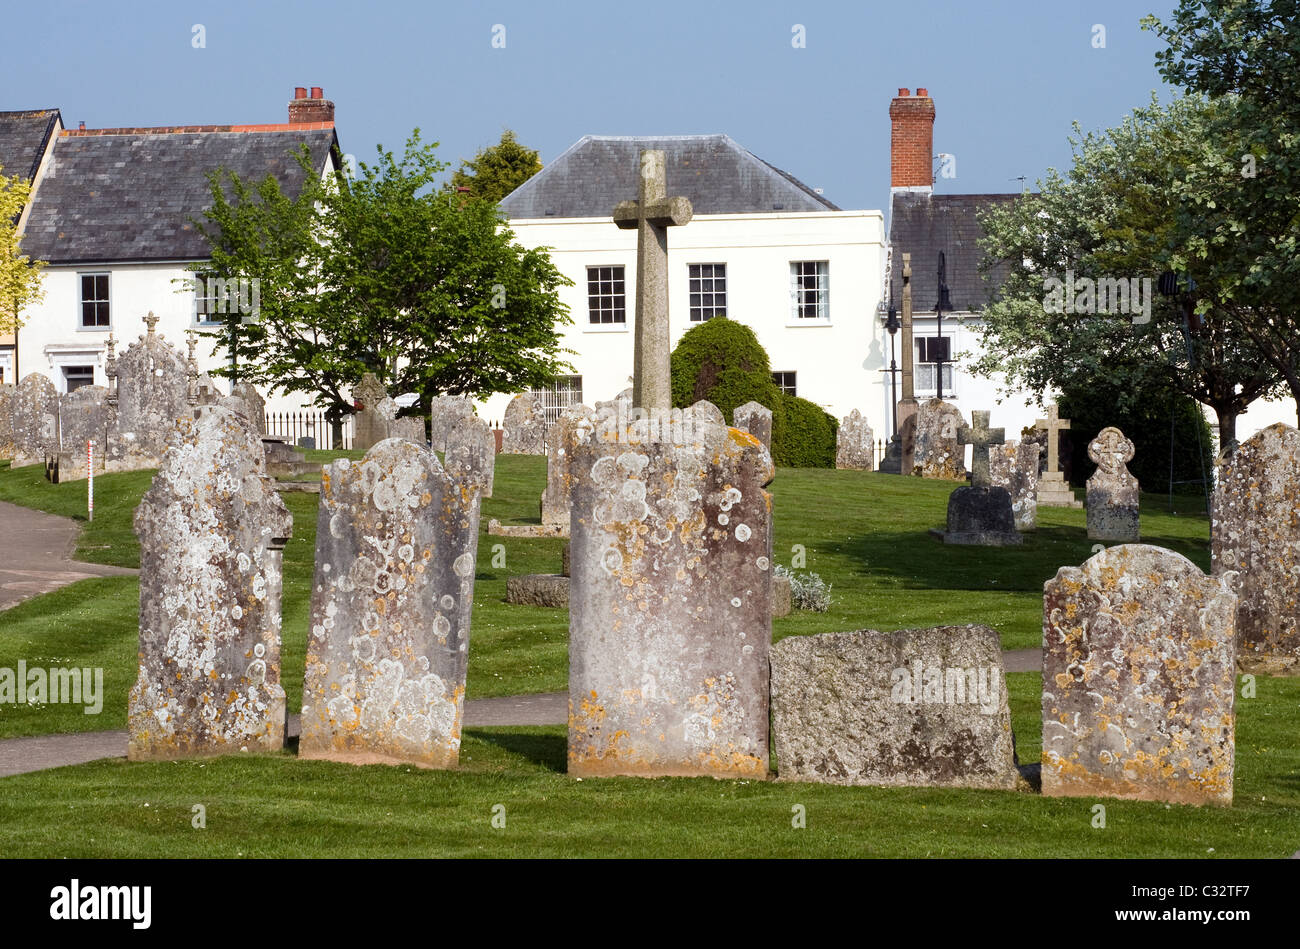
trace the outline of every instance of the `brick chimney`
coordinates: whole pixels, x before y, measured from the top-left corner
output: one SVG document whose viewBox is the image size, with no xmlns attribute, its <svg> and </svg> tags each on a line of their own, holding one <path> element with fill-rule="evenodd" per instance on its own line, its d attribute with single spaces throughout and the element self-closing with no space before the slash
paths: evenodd
<svg viewBox="0 0 1300 949">
<path fill-rule="evenodd" d="M 311 87 L 309 96 L 306 87 L 295 87 L 293 100 L 288 105 L 289 124 L 320 123 L 334 123 L 334 102 L 323 99 L 323 91 L 321 87 Z"/>
<path fill-rule="evenodd" d="M 934 182 L 933 169 L 933 127 L 935 116 L 935 105 L 926 88 L 918 88 L 914 97 L 907 88 L 900 88 L 889 109 L 892 127 L 891 136 L 891 190 L 931 191 Z"/>
</svg>

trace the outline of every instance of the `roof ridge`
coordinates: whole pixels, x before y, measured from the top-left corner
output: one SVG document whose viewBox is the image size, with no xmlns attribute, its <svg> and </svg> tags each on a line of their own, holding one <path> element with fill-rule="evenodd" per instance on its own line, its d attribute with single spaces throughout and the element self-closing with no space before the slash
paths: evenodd
<svg viewBox="0 0 1300 949">
<path fill-rule="evenodd" d="M 61 137 L 94 137 L 116 135 L 195 134 L 326 130 L 336 128 L 333 120 L 320 122 L 253 124 L 218 124 L 150 127 L 113 127 L 97 129 L 64 129 L 61 133 Z"/>
</svg>

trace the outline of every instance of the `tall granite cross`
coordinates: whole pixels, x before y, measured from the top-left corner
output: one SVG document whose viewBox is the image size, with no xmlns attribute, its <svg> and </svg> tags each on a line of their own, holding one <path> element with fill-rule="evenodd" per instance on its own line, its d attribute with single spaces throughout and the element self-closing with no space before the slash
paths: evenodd
<svg viewBox="0 0 1300 949">
<path fill-rule="evenodd" d="M 614 223 L 621 229 L 637 228 L 638 233 L 636 323 L 634 353 L 633 406 L 645 409 L 670 409 L 672 401 L 671 392 L 668 304 L 667 227 L 686 225 L 694 215 L 691 203 L 686 197 L 666 197 L 665 153 L 661 150 L 641 150 L 638 200 L 620 202 L 613 210 Z"/>
<path fill-rule="evenodd" d="M 971 473 L 971 482 L 973 487 L 991 487 L 990 464 L 990 446 L 1005 444 L 1005 428 L 989 429 L 990 412 L 975 410 L 971 412 L 972 422 L 965 441 L 973 446 Z"/>
<path fill-rule="evenodd" d="M 1047 473 L 1054 473 L 1059 471 L 1058 443 L 1060 431 L 1070 429 L 1071 423 L 1069 419 L 1059 419 L 1058 408 L 1054 403 L 1048 410 L 1048 419 L 1037 419 L 1034 428 L 1047 431 L 1048 452 Z"/>
</svg>

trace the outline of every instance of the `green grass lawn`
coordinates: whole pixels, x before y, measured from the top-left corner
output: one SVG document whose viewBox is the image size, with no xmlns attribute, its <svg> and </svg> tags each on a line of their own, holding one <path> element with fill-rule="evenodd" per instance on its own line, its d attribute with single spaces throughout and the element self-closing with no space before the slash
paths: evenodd
<svg viewBox="0 0 1300 949">
<path fill-rule="evenodd" d="M 179 763 L 142 764 L 108 761 L 0 780 L 0 856 L 467 856 L 652 855 L 675 856 L 1286 856 L 1300 847 L 1299 680 L 1261 679 L 1256 698 L 1239 701 L 1236 804 L 1228 810 L 1106 800 L 1107 829 L 1092 828 L 1092 799 L 1050 800 L 1031 793 L 848 788 L 774 782 L 608 779 L 575 782 L 564 775 L 564 727 L 470 729 L 457 773 L 296 761 L 292 753 Z M 789 566 L 798 554 L 833 587 L 829 613 L 797 613 L 775 621 L 774 635 L 959 623 L 987 623 L 1001 632 L 1005 649 L 1040 645 L 1042 584 L 1063 564 L 1079 564 L 1091 554 L 1082 510 L 1040 509 L 1040 529 L 1017 548 L 946 547 L 925 533 L 943 522 L 952 485 L 869 473 L 781 469 L 775 482 L 776 560 Z M 107 693 L 103 714 L 91 718 L 72 706 L 0 708 L 0 737 L 124 727 L 126 695 L 134 679 L 138 582 L 126 577 L 81 582 L 0 613 L 0 667 L 33 662 L 103 666 Z M 492 538 L 480 537 L 467 693 L 470 698 L 562 690 L 567 686 L 567 612 L 505 604 L 506 576 L 559 570 L 560 540 Z M 317 496 L 288 494 L 296 528 L 285 552 L 283 675 L 291 709 L 298 709 L 307 629 Z M 97 478 L 97 518 L 84 529 L 78 555 L 97 562 L 138 565 L 130 513 L 151 479 L 147 472 Z M 1208 524 L 1200 498 L 1177 498 L 1171 515 L 1164 495 L 1143 498 L 1143 540 L 1175 549 L 1208 569 Z M 537 522 L 545 459 L 503 455 L 498 457 L 494 496 L 483 503 L 483 521 Z M 49 486 L 38 468 L 0 470 L 0 499 L 83 518 L 85 483 Z M 1036 761 L 1040 746 L 1038 674 L 1013 673 L 1008 686 L 1020 760 Z M 193 804 L 207 808 L 207 830 L 190 828 Z M 791 828 L 792 805 L 807 809 L 807 830 Z M 495 803 L 506 806 L 507 829 L 490 826 Z"/>
</svg>

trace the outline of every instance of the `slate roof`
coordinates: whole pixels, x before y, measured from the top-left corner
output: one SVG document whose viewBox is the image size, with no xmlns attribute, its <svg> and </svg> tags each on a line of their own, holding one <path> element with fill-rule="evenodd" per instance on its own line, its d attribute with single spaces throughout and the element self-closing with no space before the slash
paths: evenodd
<svg viewBox="0 0 1300 949">
<path fill-rule="evenodd" d="M 610 218 L 617 202 L 636 198 L 639 155 L 641 149 L 659 149 L 665 152 L 668 195 L 689 197 L 695 214 L 716 214 L 830 211 L 841 210 L 790 174 L 760 159 L 724 134 L 650 137 L 585 136 L 504 199 L 499 206 L 512 219 L 555 217 L 568 218 Z"/>
<path fill-rule="evenodd" d="M 987 207 L 1012 202 L 1021 194 L 974 194 L 940 195 L 915 192 L 898 192 L 893 195 L 890 226 L 891 274 L 895 305 L 901 309 L 902 279 L 902 253 L 911 253 L 913 310 L 918 313 L 934 311 L 938 298 L 938 253 L 945 253 L 945 269 L 950 299 L 955 311 L 978 311 L 987 302 L 993 289 L 1006 275 L 1010 266 L 1004 263 L 994 268 L 986 280 L 978 269 L 983 253 L 976 242 L 984 233 L 977 220 L 977 213 Z"/>
<path fill-rule="evenodd" d="M 40 110 L 14 111 L 0 112 L 0 173 L 7 177 L 20 176 L 27 181 L 33 180 L 49 138 L 61 117 L 58 109 Z"/>
<path fill-rule="evenodd" d="M 295 195 L 302 183 L 302 170 L 293 156 L 303 143 L 309 147 L 315 169 L 323 171 L 327 154 L 338 147 L 334 129 L 295 129 L 271 131 L 157 132 L 134 130 L 118 134 L 71 134 L 57 139 L 49 166 L 31 203 L 23 246 L 26 254 L 54 263 L 103 263 L 121 261 L 202 260 L 209 254 L 207 243 L 189 220 L 203 220 L 203 212 L 210 204 L 210 190 L 206 174 L 222 166 L 248 180 L 274 174 L 286 194 Z"/>
</svg>

